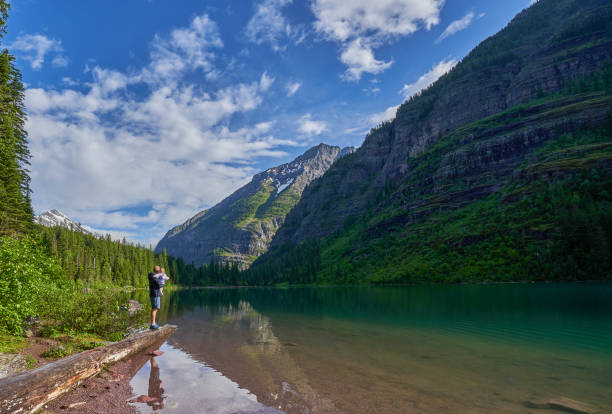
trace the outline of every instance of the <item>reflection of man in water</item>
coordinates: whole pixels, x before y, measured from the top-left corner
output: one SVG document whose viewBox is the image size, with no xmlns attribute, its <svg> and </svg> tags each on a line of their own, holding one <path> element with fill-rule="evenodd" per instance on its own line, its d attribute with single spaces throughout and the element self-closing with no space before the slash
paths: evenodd
<svg viewBox="0 0 612 414">
<path fill-rule="evenodd" d="M 155 410 L 164 408 L 164 398 L 163 396 L 164 390 L 161 386 L 162 382 L 160 378 L 160 371 L 154 356 L 150 360 L 151 365 L 149 381 L 148 392 L 148 396 L 153 398 L 146 403 Z"/>
</svg>

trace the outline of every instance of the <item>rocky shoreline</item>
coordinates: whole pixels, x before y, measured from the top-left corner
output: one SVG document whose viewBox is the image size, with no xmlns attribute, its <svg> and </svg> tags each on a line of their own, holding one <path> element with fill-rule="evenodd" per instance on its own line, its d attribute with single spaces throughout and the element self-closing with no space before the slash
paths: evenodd
<svg viewBox="0 0 612 414">
<path fill-rule="evenodd" d="M 58 409 L 63 410 L 77 408 L 87 410 L 83 412 L 99 412 L 98 403 L 112 410 L 106 412 L 129 412 L 127 403 L 116 395 L 103 397 L 109 400 L 103 403 L 94 402 L 92 407 L 88 405 L 89 400 L 70 401 L 74 399 L 82 399 L 84 393 L 91 399 L 109 394 L 110 390 L 119 389 L 113 393 L 129 393 L 129 381 L 138 370 L 151 356 L 160 355 L 157 350 L 174 331 L 176 326 L 166 325 L 157 330 L 139 332 L 121 341 L 115 342 L 57 360 L 32 370 L 8 377 L 0 380 L 0 413 L 19 412 L 37 412 L 41 409 L 46 410 Z M 128 358 L 135 355 L 140 358 Z M 97 390 L 93 394 L 92 389 Z"/>
</svg>

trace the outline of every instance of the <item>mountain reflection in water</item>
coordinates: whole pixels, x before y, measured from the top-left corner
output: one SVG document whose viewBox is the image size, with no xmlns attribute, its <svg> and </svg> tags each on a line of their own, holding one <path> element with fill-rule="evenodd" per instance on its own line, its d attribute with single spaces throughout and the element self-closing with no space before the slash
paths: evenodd
<svg viewBox="0 0 612 414">
<path fill-rule="evenodd" d="M 150 406 L 140 402 L 137 407 L 144 412 L 219 413 L 274 412 L 299 413 L 525 413 L 530 401 L 540 402 L 563 396 L 588 403 L 603 412 L 612 412 L 612 306 L 612 284 L 501 285 L 368 288 L 239 289 L 209 289 L 176 291 L 164 297 L 159 318 L 179 327 L 162 349 L 167 352 L 156 359 L 161 383 L 156 387 L 154 362 L 145 363 L 132 382 L 134 393 L 150 396 Z"/>
</svg>

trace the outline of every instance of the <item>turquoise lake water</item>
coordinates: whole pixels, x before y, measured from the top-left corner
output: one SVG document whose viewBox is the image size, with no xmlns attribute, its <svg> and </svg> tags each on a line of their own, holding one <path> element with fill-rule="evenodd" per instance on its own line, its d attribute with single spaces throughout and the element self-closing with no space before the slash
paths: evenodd
<svg viewBox="0 0 612 414">
<path fill-rule="evenodd" d="M 561 396 L 586 403 L 603 413 L 612 411 L 612 283 L 551 283 L 390 287 L 331 287 L 275 289 L 192 289 L 169 293 L 162 298 L 161 322 L 176 324 L 179 328 L 161 349 L 166 353 L 147 362 L 131 381 L 135 393 L 158 397 L 155 404 L 135 404 L 143 412 L 212 413 L 531 413 L 553 414 L 556 410 L 527 408 L 529 402 L 541 403 Z"/>
</svg>

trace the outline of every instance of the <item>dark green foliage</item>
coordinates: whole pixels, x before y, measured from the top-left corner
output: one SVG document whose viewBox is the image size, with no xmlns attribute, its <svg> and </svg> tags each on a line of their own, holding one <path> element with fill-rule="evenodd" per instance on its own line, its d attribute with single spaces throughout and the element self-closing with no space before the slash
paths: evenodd
<svg viewBox="0 0 612 414">
<path fill-rule="evenodd" d="M 559 42 L 564 41 L 569 39 L 585 37 L 592 35 L 600 35 L 603 33 L 608 35 L 612 34 L 612 22 L 606 14 L 601 14 L 588 17 L 587 19 L 579 24 L 575 23 L 564 29 L 562 32 L 555 36 L 554 41 Z"/>
<path fill-rule="evenodd" d="M 175 258 L 166 254 L 165 250 L 161 253 L 156 253 L 150 249 L 122 241 L 113 241 L 109 236 L 99 237 L 69 230 L 61 227 L 47 227 L 35 225 L 35 233 L 41 235 L 48 254 L 56 259 L 70 279 L 84 286 L 98 287 L 117 286 L 148 287 L 147 275 L 156 264 L 165 269 L 170 279 L 166 284 L 194 285 L 213 284 L 237 284 L 240 278 L 238 268 L 234 265 L 223 265 L 216 263 L 197 267 L 192 264 L 186 264 L 182 258 Z"/>
<path fill-rule="evenodd" d="M 166 254 L 165 250 L 160 254 L 142 246 L 113 240 L 109 236 L 99 237 L 69 230 L 61 227 L 47 227 L 35 225 L 35 232 L 40 235 L 47 254 L 55 259 L 65 272 L 68 278 L 81 286 L 100 288 L 112 286 L 119 287 L 129 286 L 143 288 L 148 286 L 147 276 L 156 264 L 165 269 L 170 279 L 165 285 L 173 284 L 189 286 L 194 285 L 214 285 L 218 284 L 231 285 L 246 284 L 245 279 L 235 264 L 221 264 L 213 261 L 209 264 L 198 267 L 185 263 L 182 258 L 175 258 Z"/>
<path fill-rule="evenodd" d="M 234 286 L 247 284 L 245 274 L 241 272 L 236 264 L 222 263 L 218 263 L 211 259 L 210 263 L 197 267 L 192 264 L 185 264 L 181 258 L 174 259 L 170 258 L 174 264 L 175 272 L 180 275 L 180 284 L 184 286 L 201 286 L 224 285 Z"/>
<path fill-rule="evenodd" d="M 265 256 L 265 258 L 256 260 L 257 265 L 243 272 L 244 279 L 248 285 L 272 285 L 281 283 L 302 284 L 311 284 L 317 281 L 316 277 L 317 273 L 321 268 L 321 259 L 320 244 L 315 240 L 310 240 L 301 244 L 297 249 L 293 246 L 289 244 L 279 247 L 273 255 Z"/>
<path fill-rule="evenodd" d="M 56 345 L 48 349 L 40 355 L 45 358 L 55 358 L 53 359 L 61 358 L 68 355 L 68 352 L 64 346 L 60 345 Z"/>
<path fill-rule="evenodd" d="M 24 106 L 24 90 L 19 70 L 15 66 L 15 60 L 6 49 L 0 52 L 0 233 L 17 233 L 26 231 L 32 220 L 32 212 L 30 200 L 30 181 L 28 168 L 30 157 L 27 139 L 27 134 L 24 128 L 26 117 Z M 5 0 L 0 0 L 0 40 L 6 31 L 6 20 L 8 16 L 8 5 Z"/>
<path fill-rule="evenodd" d="M 46 227 L 36 225 L 35 229 L 36 233 L 41 234 L 49 255 L 55 258 L 65 271 L 69 278 L 86 286 L 123 286 L 144 287 L 148 286 L 147 275 L 156 264 L 165 268 L 167 273 L 171 278 L 170 282 L 178 282 L 179 276 L 172 273 L 172 266 L 173 258 L 168 258 L 164 253 L 158 254 L 142 246 L 112 240 L 109 235 L 105 237 L 99 237 L 69 230 L 61 227 Z"/>
</svg>

